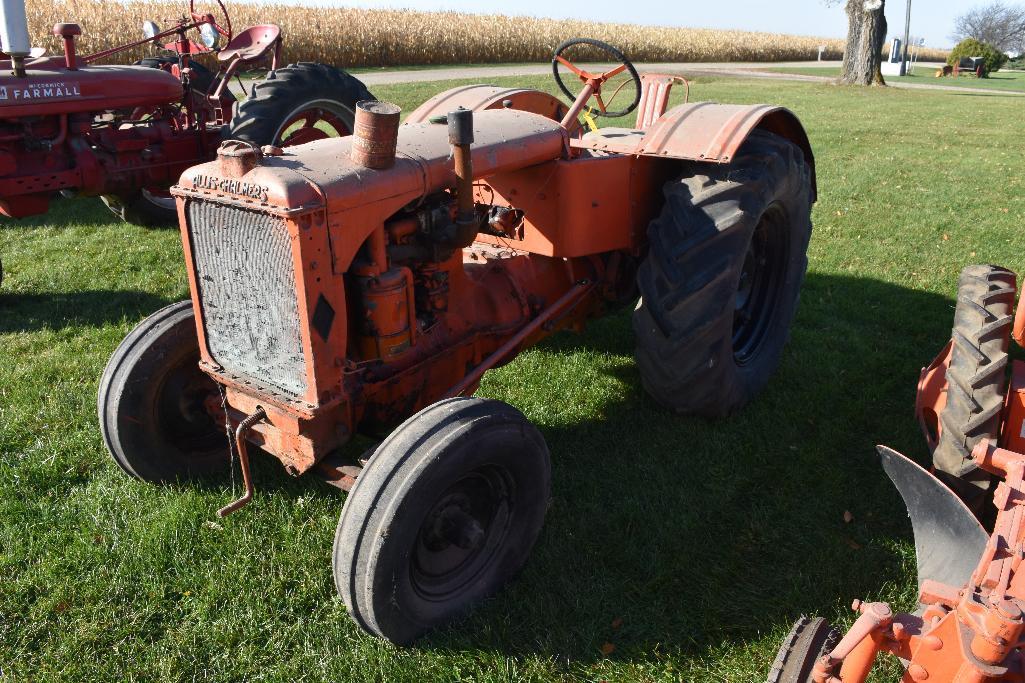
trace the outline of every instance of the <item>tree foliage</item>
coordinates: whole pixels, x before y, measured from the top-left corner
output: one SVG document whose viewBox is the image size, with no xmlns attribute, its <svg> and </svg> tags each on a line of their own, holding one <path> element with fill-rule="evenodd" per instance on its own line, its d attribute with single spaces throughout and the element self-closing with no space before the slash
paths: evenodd
<svg viewBox="0 0 1025 683">
<path fill-rule="evenodd" d="M 1025 6 L 1011 5 L 996 1 L 988 4 L 975 7 L 956 18 L 953 38 L 960 41 L 971 38 L 994 47 L 1001 52 L 1025 52 Z"/>
</svg>

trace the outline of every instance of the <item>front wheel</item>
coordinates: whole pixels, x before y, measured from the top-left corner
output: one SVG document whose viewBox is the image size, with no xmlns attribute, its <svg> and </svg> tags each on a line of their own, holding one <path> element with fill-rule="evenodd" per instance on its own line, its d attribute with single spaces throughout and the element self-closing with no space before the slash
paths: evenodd
<svg viewBox="0 0 1025 683">
<path fill-rule="evenodd" d="M 111 357 L 101 377 L 97 400 L 101 432 L 106 446 L 116 463 L 130 475 L 144 481 L 162 483 L 208 475 L 228 469 L 228 455 L 223 428 L 208 414 L 207 400 L 218 393 L 215 382 L 198 368 L 199 350 L 192 301 L 183 301 L 163 308 L 141 322 L 122 342 Z"/>
<path fill-rule="evenodd" d="M 636 357 L 644 388 L 660 403 L 677 412 L 716 417 L 728 415 L 746 404 L 763 388 L 778 365 L 796 311 L 807 264 L 806 253 L 811 232 L 811 171 L 797 145 L 765 131 L 754 131 L 730 166 L 692 164 L 681 177 L 664 185 L 665 203 L 660 215 L 648 225 L 649 250 L 637 273 L 641 298 L 632 317 L 637 340 Z"/>
<path fill-rule="evenodd" d="M 335 584 L 353 619 L 365 631 L 398 644 L 406 644 L 464 612 L 473 604 L 495 592 L 522 568 L 541 528 L 550 497 L 550 465 L 548 448 L 539 432 L 520 412 L 504 403 L 476 398 L 453 398 L 431 405 L 404 422 L 375 451 L 346 500 L 336 532 L 333 554 Z"/>
</svg>

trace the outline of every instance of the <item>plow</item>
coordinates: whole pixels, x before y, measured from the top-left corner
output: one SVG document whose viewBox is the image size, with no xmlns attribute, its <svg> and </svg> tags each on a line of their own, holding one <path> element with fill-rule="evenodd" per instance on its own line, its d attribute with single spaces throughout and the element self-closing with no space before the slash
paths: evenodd
<svg viewBox="0 0 1025 683">
<path fill-rule="evenodd" d="M 903 681 L 956 683 L 1025 682 L 1025 571 L 1021 566 L 1025 551 L 1025 362 L 1009 357 L 1010 340 L 1025 345 L 1025 298 L 1014 312 L 1016 274 L 1002 267 L 984 265 L 967 267 L 960 276 L 952 339 L 920 375 L 915 411 L 934 460 L 931 472 L 890 448 L 878 447 L 880 462 L 906 504 L 914 533 L 917 562 L 918 607 L 913 613 L 897 613 L 888 603 L 855 601 L 852 606 L 858 617 L 843 636 L 822 618 L 800 618 L 784 642 L 769 674 L 768 683 L 861 683 L 867 680 L 881 655 L 899 659 Z M 997 514 L 991 530 L 984 528 L 975 514 L 991 502 Z"/>
</svg>

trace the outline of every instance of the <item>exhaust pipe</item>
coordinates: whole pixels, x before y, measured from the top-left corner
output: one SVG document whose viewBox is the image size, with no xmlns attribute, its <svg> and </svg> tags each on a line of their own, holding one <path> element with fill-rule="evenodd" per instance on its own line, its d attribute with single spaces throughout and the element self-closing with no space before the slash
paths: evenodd
<svg viewBox="0 0 1025 683">
<path fill-rule="evenodd" d="M 25 4 L 24 0 L 0 0 L 0 41 L 2 48 L 11 58 L 15 76 L 20 77 L 26 77 L 24 62 L 30 53 L 31 47 Z"/>
</svg>

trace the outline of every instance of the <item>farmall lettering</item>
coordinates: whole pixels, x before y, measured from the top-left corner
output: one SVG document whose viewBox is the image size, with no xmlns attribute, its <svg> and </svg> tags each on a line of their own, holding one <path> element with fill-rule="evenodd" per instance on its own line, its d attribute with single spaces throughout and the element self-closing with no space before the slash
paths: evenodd
<svg viewBox="0 0 1025 683">
<path fill-rule="evenodd" d="M 47 82 L 43 83 L 28 84 L 24 86 L 0 86 L 0 100 L 17 101 L 28 101 L 42 99 L 50 99 L 74 97 L 81 97 L 81 93 L 77 84 L 67 84 L 63 82 Z"/>
<path fill-rule="evenodd" d="M 208 175 L 196 175 L 194 182 L 195 187 L 246 197 L 263 202 L 267 201 L 268 195 L 268 187 L 230 178 L 224 178 Z"/>
</svg>

